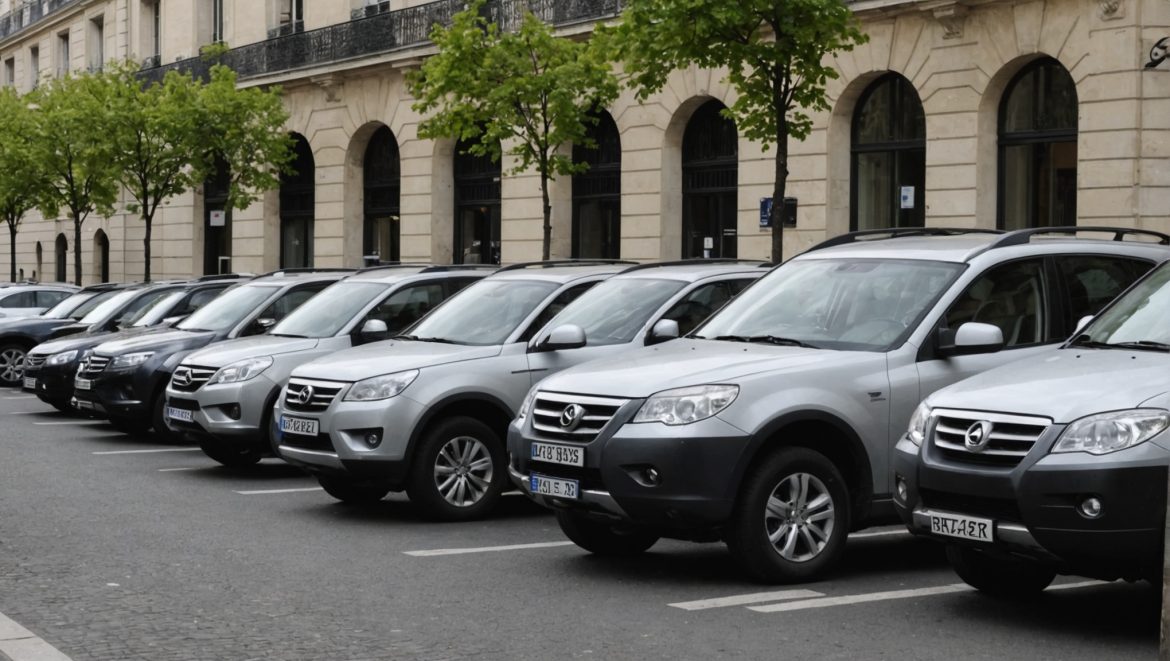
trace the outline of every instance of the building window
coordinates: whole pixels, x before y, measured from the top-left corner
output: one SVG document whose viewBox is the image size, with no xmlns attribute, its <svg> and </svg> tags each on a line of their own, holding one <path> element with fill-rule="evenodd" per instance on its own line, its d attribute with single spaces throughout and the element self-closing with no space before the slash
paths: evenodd
<svg viewBox="0 0 1170 661">
<path fill-rule="evenodd" d="M 922 106 L 917 93 L 910 81 L 896 73 L 889 73 L 876 80 L 862 93 L 853 117 L 851 165 L 851 231 L 900 227 L 920 227 L 924 225 L 925 151 L 925 124 Z"/>
<path fill-rule="evenodd" d="M 211 0 L 212 8 L 212 43 L 220 43 L 225 41 L 224 30 L 224 15 L 223 0 Z"/>
<path fill-rule="evenodd" d="M 275 30 L 271 31 L 270 36 L 282 36 L 304 31 L 304 21 L 303 0 L 276 0 Z"/>
<path fill-rule="evenodd" d="M 101 71 L 105 62 L 105 50 L 104 15 L 99 15 L 89 21 L 89 30 L 87 48 L 89 55 L 89 67 L 91 71 Z"/>
<path fill-rule="evenodd" d="M 294 149 L 293 174 L 283 174 L 281 178 L 280 199 L 280 268 L 312 267 L 313 263 L 313 247 L 315 192 L 315 160 L 309 143 L 302 135 L 294 134 L 295 144 Z"/>
<path fill-rule="evenodd" d="M 58 45 L 57 60 L 57 76 L 63 76 L 70 71 L 70 36 L 68 31 L 58 34 L 57 39 Z"/>
<path fill-rule="evenodd" d="M 500 237 L 501 231 L 501 170 L 499 162 L 493 162 L 490 156 L 477 156 L 466 152 L 470 144 L 461 141 L 457 144 L 454 162 L 455 216 L 453 263 L 486 263 L 499 264 L 501 259 Z"/>
<path fill-rule="evenodd" d="M 1076 197 L 1078 100 L 1075 84 L 1067 70 L 1053 58 L 1043 58 L 1026 66 L 1008 83 L 999 110 L 999 183 L 998 227 L 1009 230 L 1030 227 L 1076 225 Z"/>
<path fill-rule="evenodd" d="M 110 281 L 109 260 L 109 241 L 108 237 L 104 231 L 100 229 L 95 233 L 94 244 L 94 255 L 97 262 L 95 270 L 95 274 L 98 278 L 98 282 L 104 283 Z"/>
<path fill-rule="evenodd" d="M 217 162 L 215 170 L 204 183 L 203 193 L 204 211 L 204 264 L 203 273 L 207 275 L 231 272 L 232 241 L 231 210 L 227 207 L 230 185 L 230 169 L 222 159 Z"/>
<path fill-rule="evenodd" d="M 16 81 L 15 68 L 15 57 L 9 57 L 4 62 L 3 76 L 4 74 L 3 83 L 6 86 L 14 86 Z"/>
<path fill-rule="evenodd" d="M 606 258 L 615 259 L 620 257 L 621 175 L 621 145 L 619 132 L 611 115 L 603 110 L 597 113 L 597 124 L 589 127 L 589 137 L 596 146 L 591 148 L 575 144 L 573 151 L 573 162 L 588 164 L 589 169 L 572 177 L 572 257 L 577 258 Z"/>
<path fill-rule="evenodd" d="M 59 234 L 56 239 L 55 246 L 55 281 L 60 282 L 68 282 L 67 271 L 68 242 L 64 234 Z"/>
<path fill-rule="evenodd" d="M 364 160 L 364 202 L 363 255 L 368 264 L 400 260 L 400 156 L 396 138 L 390 129 L 384 126 L 374 133 L 366 149 Z"/>
<path fill-rule="evenodd" d="M 38 86 L 40 77 L 40 66 L 39 47 L 34 46 L 29 49 L 29 83 L 31 88 L 35 88 Z"/>
<path fill-rule="evenodd" d="M 701 106 L 689 121 L 684 134 L 682 149 L 683 199 L 682 257 L 687 258 L 716 257 L 733 258 L 737 255 L 738 134 L 734 122 L 720 114 L 725 107 L 722 103 L 712 100 Z"/>
</svg>

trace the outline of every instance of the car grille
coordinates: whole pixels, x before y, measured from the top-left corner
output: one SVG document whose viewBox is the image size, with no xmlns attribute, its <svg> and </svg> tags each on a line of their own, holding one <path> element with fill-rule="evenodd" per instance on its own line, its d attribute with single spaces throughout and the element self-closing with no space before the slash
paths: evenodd
<svg viewBox="0 0 1170 661">
<path fill-rule="evenodd" d="M 967 411 L 939 410 L 935 411 L 937 421 L 933 430 L 932 444 L 945 458 L 953 462 L 1010 468 L 1019 464 L 1052 422 L 1045 418 Z M 974 433 L 979 423 L 984 423 L 983 429 L 987 429 L 986 442 L 973 447 L 967 443 L 969 433 Z M 976 438 L 981 438 L 982 434 L 977 434 Z"/>
<path fill-rule="evenodd" d="M 548 438 L 585 443 L 595 439 L 617 412 L 629 400 L 547 392 L 539 392 L 536 397 L 532 406 L 533 426 L 541 435 Z M 571 417 L 577 421 L 566 424 L 561 424 Z"/>
<path fill-rule="evenodd" d="M 326 410 L 345 385 L 329 382 L 312 381 L 297 379 L 291 379 L 286 388 L 284 398 L 284 408 L 289 411 L 306 412 L 322 412 Z"/>
<path fill-rule="evenodd" d="M 207 383 L 217 370 L 212 368 L 194 366 L 180 365 L 175 371 L 171 381 L 171 387 L 180 392 L 194 392 Z"/>
<path fill-rule="evenodd" d="M 321 433 L 314 437 L 294 434 L 285 434 L 281 437 L 280 444 L 291 448 L 322 452 L 334 453 L 335 451 L 329 435 Z"/>
<path fill-rule="evenodd" d="M 1012 498 L 998 498 L 974 496 L 926 489 L 920 489 L 920 496 L 923 504 L 929 509 L 936 509 L 961 514 L 1018 522 L 1023 521 L 1016 500 Z"/>
<path fill-rule="evenodd" d="M 79 366 L 78 375 L 84 378 L 91 378 L 100 374 L 108 365 L 111 361 L 110 357 L 91 355 Z"/>
<path fill-rule="evenodd" d="M 48 357 L 47 355 L 35 354 L 26 354 L 26 357 L 24 367 L 26 371 L 33 369 L 38 369 L 44 365 Z"/>
</svg>

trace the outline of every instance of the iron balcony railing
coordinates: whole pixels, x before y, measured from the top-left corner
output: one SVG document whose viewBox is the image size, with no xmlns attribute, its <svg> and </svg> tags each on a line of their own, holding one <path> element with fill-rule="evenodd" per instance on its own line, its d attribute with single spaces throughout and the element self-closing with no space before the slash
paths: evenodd
<svg viewBox="0 0 1170 661">
<path fill-rule="evenodd" d="M 83 0 L 23 0 L 16 3 L 16 7 L 12 11 L 0 16 L 0 40 L 6 39 L 20 32 L 48 16 L 68 7 L 79 4 Z"/>
</svg>

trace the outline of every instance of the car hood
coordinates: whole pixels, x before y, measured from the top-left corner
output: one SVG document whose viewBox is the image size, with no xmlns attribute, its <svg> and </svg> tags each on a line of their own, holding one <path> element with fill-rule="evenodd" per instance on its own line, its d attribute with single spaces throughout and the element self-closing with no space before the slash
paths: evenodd
<svg viewBox="0 0 1170 661">
<path fill-rule="evenodd" d="M 73 335 L 39 344 L 34 350 L 34 353 L 42 355 L 51 355 L 73 350 L 86 350 L 107 342 L 130 338 L 158 331 L 158 328 L 131 328 L 120 331 L 89 334 Z"/>
<path fill-rule="evenodd" d="M 990 370 L 943 389 L 928 399 L 930 406 L 937 407 L 1045 416 L 1057 423 L 1064 423 L 1096 413 L 1137 407 L 1147 400 L 1170 390 L 1170 354 L 1142 351 L 1073 348 L 1053 350 Z"/>
<path fill-rule="evenodd" d="M 48 319 L 40 317 L 33 317 L 31 318 L 0 320 L 0 334 L 19 333 L 34 333 L 40 331 L 50 330 L 65 325 L 75 323 L 74 319 Z"/>
<path fill-rule="evenodd" d="M 429 342 L 389 340 L 343 350 L 307 363 L 293 371 L 292 376 L 328 380 L 355 381 L 385 374 L 452 363 L 493 357 L 499 355 L 502 349 L 500 345 L 479 346 L 457 345 Z"/>
<path fill-rule="evenodd" d="M 230 340 L 195 352 L 186 357 L 183 362 L 188 364 L 211 368 L 219 368 L 249 358 L 307 351 L 317 347 L 321 340 L 314 338 L 297 338 L 270 336 L 266 335 Z"/>
<path fill-rule="evenodd" d="M 542 390 L 632 398 L 646 397 L 662 390 L 696 385 L 729 383 L 760 372 L 803 372 L 857 359 L 856 354 L 851 352 L 809 349 L 805 348 L 705 340 L 680 339 L 656 346 L 631 350 L 614 357 L 587 362 L 550 377 L 542 383 Z"/>
<path fill-rule="evenodd" d="M 167 328 L 128 338 L 121 338 L 102 343 L 97 349 L 97 353 L 107 356 L 113 356 L 150 351 L 165 351 L 172 352 L 197 348 L 205 346 L 216 338 L 215 332 L 194 332 Z"/>
</svg>

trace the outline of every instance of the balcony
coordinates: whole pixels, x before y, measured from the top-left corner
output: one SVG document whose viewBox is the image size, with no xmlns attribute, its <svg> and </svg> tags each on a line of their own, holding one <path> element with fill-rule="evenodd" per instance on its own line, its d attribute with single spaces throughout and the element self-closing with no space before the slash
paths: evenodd
<svg viewBox="0 0 1170 661">
<path fill-rule="evenodd" d="M 374 4 L 355 11 L 348 22 L 315 30 L 280 34 L 265 41 L 231 49 L 217 60 L 235 70 L 242 80 L 403 50 L 428 43 L 431 29 L 436 24 L 448 25 L 455 14 L 464 8 L 465 0 L 439 0 L 424 5 L 393 11 L 386 10 L 386 3 Z M 615 17 L 621 9 L 621 0 L 490 0 L 483 10 L 488 18 L 507 30 L 517 28 L 524 9 L 528 8 L 549 24 L 563 26 Z M 147 81 L 161 81 L 168 70 L 188 71 L 198 77 L 205 77 L 213 63 L 199 57 L 152 68 L 145 68 L 141 75 Z"/>
<path fill-rule="evenodd" d="M 0 40 L 4 40 L 20 32 L 48 16 L 68 7 L 80 4 L 83 0 L 27 0 L 8 13 L 0 16 Z"/>
</svg>

